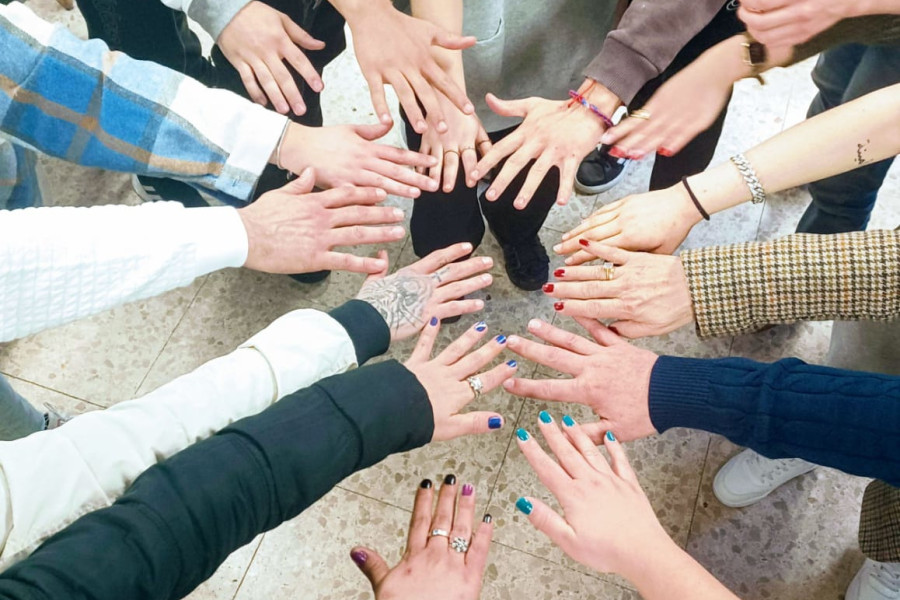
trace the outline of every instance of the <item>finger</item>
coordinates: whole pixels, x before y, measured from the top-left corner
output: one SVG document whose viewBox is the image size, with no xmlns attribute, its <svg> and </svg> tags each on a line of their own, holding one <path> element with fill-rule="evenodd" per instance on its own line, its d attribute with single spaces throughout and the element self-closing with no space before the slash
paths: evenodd
<svg viewBox="0 0 900 600">
<path fill-rule="evenodd" d="M 282 15 L 282 21 L 284 28 L 291 40 L 297 45 L 308 50 L 320 50 L 325 48 L 325 42 L 318 40 L 299 26 L 290 18 L 286 15 Z"/>
<path fill-rule="evenodd" d="M 391 84 L 394 89 L 398 99 L 414 130 L 421 135 L 427 130 L 427 125 L 424 114 L 420 108 L 415 92 L 406 79 L 400 72 L 394 72 L 385 79 Z"/>
<path fill-rule="evenodd" d="M 401 240 L 406 236 L 405 228 L 399 226 L 381 227 L 374 227 L 359 225 L 353 226 L 333 229 L 327 237 L 329 247 L 365 245 L 372 244 L 383 244 Z"/>
<path fill-rule="evenodd" d="M 533 159 L 540 155 L 540 150 L 534 146 L 528 145 L 521 148 L 511 155 L 504 164 L 500 172 L 494 179 L 485 195 L 486 199 L 490 201 L 495 201 L 502 195 L 507 188 L 519 174 L 521 172 L 526 169 Z"/>
<path fill-rule="evenodd" d="M 657 325 L 653 325 L 630 320 L 619 320 L 610 324 L 610 327 L 614 329 L 617 334 L 623 338 L 630 339 L 638 339 L 643 337 L 663 335 L 672 331 L 676 328 L 670 324 Z"/>
<path fill-rule="evenodd" d="M 470 174 L 470 178 L 476 181 L 480 179 L 489 173 L 493 169 L 506 157 L 512 154 L 519 149 L 524 142 L 522 135 L 516 130 L 492 146 L 482 157 L 476 165 L 475 170 Z"/>
<path fill-rule="evenodd" d="M 571 379 L 542 379 L 538 380 L 514 378 L 503 383 L 504 390 L 518 396 L 554 402 L 569 402 L 576 401 L 577 391 L 575 380 Z"/>
<path fill-rule="evenodd" d="M 343 271 L 370 274 L 381 274 L 388 266 L 388 262 L 386 258 L 386 253 L 384 258 L 362 257 L 347 253 L 333 252 L 326 252 L 323 256 L 321 264 L 321 269 L 326 270 Z"/>
<path fill-rule="evenodd" d="M 435 90 L 446 97 L 449 101 L 465 114 L 469 115 L 474 114 L 474 106 L 463 91 L 443 69 L 432 61 L 422 70 L 425 77 Z"/>
<path fill-rule="evenodd" d="M 464 50 L 476 44 L 477 40 L 474 36 L 463 36 L 451 33 L 436 26 L 431 43 L 447 49 L 456 50 Z"/>
<path fill-rule="evenodd" d="M 443 179 L 443 190 L 446 194 L 452 192 L 456 184 L 460 160 L 460 155 L 454 151 L 445 151 L 444 156 Z"/>
<path fill-rule="evenodd" d="M 414 167 L 431 167 L 437 162 L 436 158 L 426 152 L 422 153 L 383 144 L 378 144 L 378 157 L 398 165 Z"/>
<path fill-rule="evenodd" d="M 466 556 L 466 565 L 469 566 L 478 573 L 482 573 L 485 569 L 488 556 L 493 535 L 493 517 L 489 514 L 485 514 L 473 538 Z"/>
<path fill-rule="evenodd" d="M 607 461 L 590 437 L 573 418 L 567 415 L 563 417 L 563 430 L 564 434 L 574 446 L 591 468 L 601 473 L 610 474 L 612 471 Z"/>
<path fill-rule="evenodd" d="M 524 456 L 541 481 L 553 494 L 557 496 L 572 484 L 572 477 L 544 451 L 527 430 L 520 428 L 516 430 L 516 441 Z"/>
<path fill-rule="evenodd" d="M 363 186 L 382 190 L 387 194 L 414 199 L 418 198 L 421 194 L 420 188 L 403 184 L 371 170 L 362 170 L 357 173 L 357 179 L 354 183 L 359 186 Z"/>
<path fill-rule="evenodd" d="M 596 260 L 594 256 L 583 250 L 580 251 L 566 258 L 565 261 L 566 266 L 576 266 Z M 603 241 L 606 244 L 613 244 L 621 239 L 621 235 L 618 234 Z"/>
<path fill-rule="evenodd" d="M 569 547 L 571 542 L 577 536 L 565 519 L 540 500 L 528 497 L 520 499 L 517 503 L 517 508 L 528 516 L 529 520 L 534 527 L 543 533 L 555 544 L 563 549 Z"/>
<path fill-rule="evenodd" d="M 507 337 L 501 334 L 496 336 L 476 350 L 464 356 L 452 366 L 452 371 L 457 378 L 461 380 L 473 374 L 478 372 L 492 362 L 505 349 L 507 341 Z"/>
<path fill-rule="evenodd" d="M 564 161 L 560 176 L 560 181 L 559 194 L 557 200 L 557 204 L 562 206 L 566 204 L 574 193 L 574 182 L 580 162 L 570 157 Z"/>
<path fill-rule="evenodd" d="M 569 267 L 558 270 L 554 273 L 559 281 L 553 283 L 556 290 L 563 285 L 563 281 L 568 282 L 585 282 L 598 281 L 602 283 L 606 283 L 606 269 L 602 266 L 595 263 L 590 265 Z M 617 278 L 618 272 L 614 270 L 613 281 Z M 592 261 L 595 257 L 591 256 Z M 568 296 L 573 298 L 576 296 Z"/>
<path fill-rule="evenodd" d="M 601 346 L 610 347 L 625 343 L 621 338 L 600 322 L 596 320 L 576 317 L 576 322 L 584 328 Z"/>
<path fill-rule="evenodd" d="M 632 468 L 622 447 L 611 430 L 608 430 L 604 438 L 604 444 L 610 456 L 610 465 L 614 473 L 623 479 L 630 482 L 638 483 L 638 479 Z"/>
<path fill-rule="evenodd" d="M 390 571 L 389 567 L 383 558 L 375 551 L 365 547 L 358 546 L 351 549 L 350 556 L 353 561 L 368 579 L 374 590 L 378 587 Z"/>
<path fill-rule="evenodd" d="M 350 206 L 346 207 L 329 210 L 332 227 L 342 227 L 350 225 L 389 224 L 396 223 L 402 221 L 404 217 L 403 211 L 399 208 L 380 206 Z"/>
<path fill-rule="evenodd" d="M 369 170 L 387 179 L 396 184 L 410 186 L 411 190 L 420 191 L 418 190 L 436 191 L 437 187 L 434 183 L 432 179 L 425 175 L 417 173 L 413 170 L 386 160 L 380 159 L 376 159 L 368 165 Z"/>
<path fill-rule="evenodd" d="M 257 60 L 251 64 L 257 80 L 260 86 L 276 111 L 282 114 L 286 114 L 290 110 L 290 106 L 285 99 L 276 80 L 270 71 L 268 65 L 261 60 Z"/>
<path fill-rule="evenodd" d="M 599 421 L 590 423 L 580 424 L 580 427 L 582 431 L 594 445 L 598 446 L 603 444 L 603 438 L 610 426 L 610 422 L 604 419 L 600 419 Z"/>
<path fill-rule="evenodd" d="M 447 302 L 442 303 L 435 308 L 434 313 L 441 319 L 446 319 L 466 314 L 470 314 L 484 309 L 484 302 L 479 299 L 466 300 Z"/>
<path fill-rule="evenodd" d="M 555 303 L 554 307 L 557 313 L 568 316 L 575 317 L 587 317 L 593 319 L 616 319 L 629 318 L 630 314 L 623 301 L 618 298 L 611 298 L 609 299 L 577 300 L 566 300 Z"/>
<path fill-rule="evenodd" d="M 430 360 L 440 327 L 440 321 L 437 317 L 433 316 L 429 320 L 429 325 L 423 328 L 418 340 L 409 360 L 413 362 L 426 362 Z"/>
<path fill-rule="evenodd" d="M 461 156 L 463 167 L 463 172 L 466 176 L 466 185 L 469 187 L 473 187 L 477 181 L 471 179 L 470 174 L 474 170 L 478 160 L 478 154 L 476 148 L 467 148 L 461 151 Z"/>
<path fill-rule="evenodd" d="M 356 205 L 370 205 L 379 203 L 386 199 L 386 194 L 384 190 L 374 187 L 340 186 L 342 187 L 333 188 L 316 194 L 317 199 L 327 208 L 337 208 Z"/>
<path fill-rule="evenodd" d="M 431 530 L 441 530 L 449 533 L 452 529 L 454 515 L 456 502 L 457 482 L 455 475 L 448 474 L 444 479 L 438 494 L 438 498 L 437 503 L 431 524 Z M 431 547 L 435 545 L 439 548 L 446 548 L 450 545 L 448 537 L 431 535 L 426 546 Z"/>
<path fill-rule="evenodd" d="M 537 319 L 532 319 L 528 325 L 528 331 L 537 337 L 556 347 L 576 353 L 585 356 L 593 354 L 599 350 L 598 346 L 579 335 L 564 330 Z"/>
<path fill-rule="evenodd" d="M 379 268 L 377 270 L 367 271 L 371 274 L 365 280 L 364 284 L 374 280 L 381 279 L 387 276 L 389 268 L 388 252 L 382 249 L 378 251 L 376 260 L 379 264 Z"/>
<path fill-rule="evenodd" d="M 409 266 L 410 269 L 421 274 L 428 274 L 433 273 L 445 266 L 469 254 L 473 251 L 472 245 L 467 242 L 452 245 L 440 250 L 435 251 L 424 258 Z"/>
<path fill-rule="evenodd" d="M 460 497 L 457 503 L 457 512 L 453 522 L 453 528 L 451 531 L 451 543 L 454 538 L 461 538 L 467 542 L 471 542 L 476 501 L 474 485 L 469 484 L 464 484 L 461 489 Z M 458 559 L 465 560 L 465 553 L 454 551 Z"/>
<path fill-rule="evenodd" d="M 483 274 L 479 276 L 469 278 L 464 280 L 440 287 L 433 297 L 437 302 L 446 302 L 461 298 L 480 290 L 489 287 L 493 281 L 491 274 Z"/>
<path fill-rule="evenodd" d="M 443 133 L 447 131 L 447 126 L 443 111 L 433 88 L 424 78 L 417 74 L 407 74 L 406 79 L 416 96 L 419 102 L 424 109 L 428 119 L 435 125 L 436 129 L 439 133 Z"/>
<path fill-rule="evenodd" d="M 562 239 L 565 241 L 576 241 L 589 231 L 614 221 L 618 215 L 618 210 L 610 209 L 610 207 L 606 207 L 594 213 L 586 219 L 581 222 L 578 226 L 563 234 Z"/>
<path fill-rule="evenodd" d="M 558 462 L 571 477 L 576 479 L 589 477 L 594 470 L 572 443 L 562 432 L 548 411 L 540 411 L 539 416 L 539 427 L 550 449 L 556 457 Z"/>
<path fill-rule="evenodd" d="M 364 73 L 369 90 L 375 114 L 378 115 L 379 121 L 384 124 L 393 124 L 393 120 L 390 114 L 390 110 L 388 105 L 384 88 L 384 83 L 380 76 L 374 76 L 370 77 Z"/>
<path fill-rule="evenodd" d="M 641 129 L 648 121 L 645 119 L 632 117 L 623 119 L 616 125 L 605 132 L 601 138 L 600 143 L 609 146 L 615 145 L 620 140 L 626 137 L 633 132 Z"/>
<path fill-rule="evenodd" d="M 306 112 L 306 105 L 293 77 L 285 66 L 280 56 L 276 54 L 267 57 L 266 64 L 284 98 L 289 105 L 290 109 L 296 114 L 301 115 Z"/>
<path fill-rule="evenodd" d="M 567 374 L 575 375 L 581 371 L 583 356 L 570 351 L 542 344 L 514 335 L 509 338 L 508 347 L 514 352 L 525 358 Z"/>
<path fill-rule="evenodd" d="M 487 324 L 482 321 L 475 324 L 455 340 L 448 345 L 435 359 L 438 363 L 446 366 L 453 365 L 468 353 L 480 339 L 484 336 L 488 329 Z"/>
<path fill-rule="evenodd" d="M 408 554 L 420 551 L 425 548 L 431 529 L 433 497 L 433 482 L 429 479 L 424 479 L 417 489 L 410 522 L 406 552 Z"/>
<path fill-rule="evenodd" d="M 240 76 L 242 82 L 250 97 L 254 102 L 263 106 L 267 106 L 268 102 L 265 94 L 259 86 L 252 68 L 246 63 L 240 63 L 236 68 Z"/>
<path fill-rule="evenodd" d="M 501 116 L 523 118 L 527 116 L 528 110 L 532 103 L 529 99 L 514 100 L 510 101 L 501 99 L 489 92 L 486 96 L 486 101 L 489 108 L 494 112 Z"/>
<path fill-rule="evenodd" d="M 298 177 L 284 185 L 280 190 L 285 193 L 297 196 L 303 196 L 310 193 L 314 189 L 316 173 L 312 167 L 308 167 L 302 171 Z M 324 206 L 329 206 L 326 202 Z M 301 198 L 296 199 L 301 200 Z"/>
<path fill-rule="evenodd" d="M 482 382 L 483 386 L 482 394 L 486 394 L 495 389 L 515 375 L 517 371 L 518 365 L 517 361 L 513 360 L 509 360 L 504 363 L 502 363 L 485 372 L 478 375 Z"/>
<path fill-rule="evenodd" d="M 525 208 L 528 204 L 545 178 L 550 168 L 554 166 L 551 159 L 547 158 L 547 153 L 542 153 L 531 168 L 513 204 L 514 207 L 521 210 Z"/>
<path fill-rule="evenodd" d="M 544 284 L 544 291 L 548 296 L 559 299 L 565 302 L 576 299 L 586 300 L 615 298 L 620 296 L 622 292 L 622 286 L 617 282 L 605 281 L 601 279 L 581 282 L 559 282 Z"/>
<path fill-rule="evenodd" d="M 593 240 L 602 241 L 621 233 L 621 226 L 618 219 L 613 218 L 608 222 L 583 232 L 577 237 L 571 238 L 554 247 L 554 251 L 561 255 L 571 254 L 583 250 L 587 251 L 580 240 Z"/>
</svg>

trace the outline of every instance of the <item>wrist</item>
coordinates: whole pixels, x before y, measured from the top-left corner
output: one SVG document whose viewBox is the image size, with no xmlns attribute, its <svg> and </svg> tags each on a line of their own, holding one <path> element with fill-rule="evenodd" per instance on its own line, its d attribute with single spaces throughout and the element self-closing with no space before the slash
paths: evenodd
<svg viewBox="0 0 900 600">
<path fill-rule="evenodd" d="M 744 35 L 740 34 L 731 37 L 708 50 L 699 58 L 698 62 L 712 61 L 714 73 L 721 73 L 727 76 L 729 85 L 742 79 L 755 76 L 754 68 L 745 61 L 746 50 L 744 46 L 746 39 Z"/>
<path fill-rule="evenodd" d="M 686 186 L 682 183 L 678 183 L 669 188 L 677 198 L 675 205 L 676 215 L 680 222 L 687 224 L 692 228 L 704 219 L 698 208 L 695 205 Z M 706 210 L 708 214 L 712 212 L 697 197 L 705 211 Z"/>
<path fill-rule="evenodd" d="M 392 0 L 329 0 L 333 6 L 344 18 L 352 28 L 354 22 L 357 22 L 373 12 L 387 8 L 393 8 Z"/>
<path fill-rule="evenodd" d="M 588 79 L 584 82 L 579 90 L 589 102 L 598 107 L 603 113 L 612 118 L 617 109 L 624 104 L 616 95 L 603 85 L 593 80 Z"/>
<path fill-rule="evenodd" d="M 678 570 L 684 559 L 685 551 L 676 544 L 657 521 L 653 523 L 654 529 L 650 534 L 630 545 L 626 554 L 622 557 L 623 561 L 621 567 L 617 573 L 632 583 L 644 597 L 653 597 L 643 592 L 652 588 L 651 582 L 661 577 L 666 577 L 665 573 L 677 578 Z M 647 568 L 652 560 L 653 568 Z"/>
<path fill-rule="evenodd" d="M 283 134 L 279 141 L 278 145 L 270 158 L 270 163 L 295 174 L 300 174 L 305 168 L 310 167 L 302 153 L 304 147 L 313 133 L 315 128 L 305 126 L 289 121 Z"/>
</svg>

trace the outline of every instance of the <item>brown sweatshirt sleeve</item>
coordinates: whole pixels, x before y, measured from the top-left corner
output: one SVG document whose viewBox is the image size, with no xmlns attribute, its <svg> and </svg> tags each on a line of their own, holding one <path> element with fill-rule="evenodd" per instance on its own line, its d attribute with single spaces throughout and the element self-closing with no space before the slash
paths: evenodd
<svg viewBox="0 0 900 600">
<path fill-rule="evenodd" d="M 682 48 L 710 22 L 725 4 L 725 0 L 634 0 L 625 12 L 617 28 L 608 34 L 600 53 L 585 69 L 585 76 L 599 82 L 615 94 L 624 104 L 629 104 L 643 85 L 663 72 Z"/>
<path fill-rule="evenodd" d="M 842 20 L 829 29 L 823 32 L 806 42 L 795 47 L 791 64 L 801 61 L 832 47 L 848 43 L 862 43 L 868 45 L 888 45 L 895 46 L 900 44 L 900 15 L 871 15 Z"/>
<path fill-rule="evenodd" d="M 767 324 L 787 323 L 803 320 L 889 320 L 900 315 L 900 231 L 875 230 L 831 235 L 795 234 L 770 242 L 753 242 L 683 251 L 681 256 L 694 308 L 698 335 L 702 338 L 751 332 Z"/>
</svg>

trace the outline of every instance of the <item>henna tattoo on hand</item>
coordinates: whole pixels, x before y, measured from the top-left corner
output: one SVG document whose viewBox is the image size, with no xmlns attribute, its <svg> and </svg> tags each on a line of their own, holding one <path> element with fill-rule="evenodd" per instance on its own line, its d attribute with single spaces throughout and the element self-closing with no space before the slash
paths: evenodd
<svg viewBox="0 0 900 600">
<path fill-rule="evenodd" d="M 436 281 L 432 276 L 400 272 L 387 277 L 366 283 L 356 298 L 370 303 L 384 318 L 393 335 L 405 328 L 417 330 L 425 324 L 425 308 L 436 287 Z"/>
</svg>

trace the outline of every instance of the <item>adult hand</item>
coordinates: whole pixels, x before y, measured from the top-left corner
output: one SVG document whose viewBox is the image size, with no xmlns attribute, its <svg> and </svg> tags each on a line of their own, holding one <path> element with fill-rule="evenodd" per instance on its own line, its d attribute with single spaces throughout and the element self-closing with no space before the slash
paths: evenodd
<svg viewBox="0 0 900 600">
<path fill-rule="evenodd" d="M 325 43 L 315 39 L 284 14 L 258 0 L 253 0 L 241 9 L 221 32 L 217 42 L 224 55 L 238 72 L 251 99 L 265 106 L 268 98 L 278 113 L 286 114 L 292 110 L 297 115 L 305 114 L 307 107 L 292 75 L 285 65 L 285 61 L 292 66 L 315 92 L 321 92 L 324 88 L 323 81 L 302 50 L 322 50 Z"/>
<path fill-rule="evenodd" d="M 392 85 L 405 112 L 415 131 L 421 134 L 428 129 L 424 115 L 442 131 L 448 130 L 438 96 L 443 95 L 460 110 L 467 114 L 474 114 L 474 107 L 460 88 L 434 58 L 431 48 L 439 47 L 451 50 L 462 50 L 475 44 L 475 37 L 453 35 L 429 22 L 406 15 L 394 8 L 390 0 L 330 0 L 345 18 L 351 30 L 357 59 L 368 85 L 375 110 L 382 123 L 388 124 L 392 122 L 384 91 L 384 84 Z"/>
<path fill-rule="evenodd" d="M 683 266 L 679 257 L 653 254 L 628 252 L 617 248 L 592 243 L 583 247 L 591 256 L 613 264 L 611 271 L 599 265 L 566 268 L 556 271 L 557 282 L 544 284 L 544 292 L 559 300 L 554 306 L 559 313 L 567 316 L 617 320 L 608 327 L 625 337 L 634 338 L 666 334 L 694 321 L 692 300 Z"/>
<path fill-rule="evenodd" d="M 405 234 L 403 227 L 372 227 L 376 225 L 396 223 L 404 219 L 403 211 L 395 208 L 374 206 L 384 200 L 386 195 L 382 190 L 345 187 L 318 193 L 311 193 L 315 182 L 315 172 L 308 168 L 298 178 L 279 189 L 266 193 L 255 202 L 237 211 L 247 232 L 249 246 L 245 267 L 271 273 L 301 273 L 325 270 L 341 270 L 365 273 L 379 273 L 388 267 L 385 258 L 377 259 L 333 251 L 333 247 L 365 244 L 384 244 L 402 239 Z"/>
<path fill-rule="evenodd" d="M 355 547 L 351 552 L 351 557 L 371 583 L 377 600 L 477 600 L 480 596 L 482 581 L 493 533 L 492 517 L 486 514 L 474 535 L 475 491 L 471 485 L 463 485 L 461 497 L 456 501 L 456 477 L 449 474 L 440 490 L 436 507 L 432 515 L 433 490 L 431 481 L 426 479 L 420 485 L 417 491 L 411 519 L 406 550 L 400 562 L 392 570 L 376 551 L 363 547 Z M 457 552 L 450 543 L 457 538 L 469 542 L 467 552 Z M 435 530 L 448 531 L 448 537 L 430 534 Z"/>
<path fill-rule="evenodd" d="M 431 167 L 436 163 L 432 157 L 400 148 L 374 143 L 390 131 L 390 125 L 347 125 L 324 127 L 308 127 L 290 123 L 280 153 L 280 166 L 296 173 L 307 167 L 315 167 L 318 187 L 333 188 L 348 185 L 380 188 L 390 194 L 412 198 L 418 197 L 423 189 L 431 191 L 437 190 L 437 184 L 426 176 L 408 167 Z"/>
<path fill-rule="evenodd" d="M 537 320 L 531 320 L 527 331 L 550 344 L 546 345 L 511 335 L 507 344 L 510 350 L 535 362 L 572 376 L 572 379 L 511 379 L 503 384 L 506 390 L 516 395 L 554 402 L 572 402 L 589 406 L 600 418 L 600 422 L 585 427 L 597 444 L 606 430 L 613 429 L 625 441 L 646 437 L 657 433 L 649 417 L 649 387 L 650 375 L 658 357 L 654 353 L 630 345 L 597 321 L 579 318 L 578 322 L 588 331 L 597 343 Z"/>
<path fill-rule="evenodd" d="M 580 242 L 585 239 L 628 250 L 672 254 L 684 240 L 690 231 L 702 218 L 683 185 L 679 183 L 667 189 L 629 196 L 605 206 L 591 215 L 575 228 L 562 235 L 563 242 L 553 247 L 555 252 L 562 255 L 572 255 L 565 260 L 566 265 L 579 265 L 595 258 Z"/>
<path fill-rule="evenodd" d="M 366 280 L 356 298 L 370 303 L 383 316 L 391 331 L 391 339 L 395 341 L 413 336 L 432 318 L 441 319 L 479 311 L 485 306 L 481 299 L 459 300 L 459 298 L 490 285 L 493 278 L 488 274 L 477 275 L 491 268 L 494 262 L 488 257 L 473 257 L 461 262 L 453 262 L 471 253 L 473 249 L 470 243 L 460 243 L 435 252 L 391 275 L 387 275 L 387 254 L 382 252 L 381 257 L 384 261 L 384 269 Z"/>
<path fill-rule="evenodd" d="M 820 33 L 830 28 L 840 20 L 853 16 L 855 0 L 742 0 L 737 16 L 747 25 L 748 32 L 758 41 L 770 47 L 792 47 L 805 42 Z"/>
<path fill-rule="evenodd" d="M 520 429 L 517 436 L 519 447 L 541 481 L 557 499 L 563 511 L 561 516 L 540 500 L 529 497 L 521 498 L 515 506 L 528 517 L 530 522 L 573 559 L 597 571 L 619 573 L 633 581 L 642 571 L 652 567 L 661 553 L 671 551 L 675 545 L 660 524 L 627 459 L 623 449 L 611 430 L 603 438 L 603 444 L 611 458 L 607 461 L 584 430 L 570 417 L 564 417 L 563 432 L 553 421 L 548 412 L 541 412 L 539 427 L 549 447 L 556 456 L 558 463 L 552 459 L 528 433 Z"/>
<path fill-rule="evenodd" d="M 444 134 L 431 127 L 423 134 L 419 152 L 434 158 L 438 163 L 428 170 L 429 177 L 436 183 L 443 186 L 444 193 L 451 193 L 456 186 L 461 162 L 463 171 L 466 175 L 466 185 L 472 189 L 478 182 L 470 177 L 480 155 L 484 155 L 491 147 L 490 139 L 477 115 L 465 115 L 445 99 L 440 99 L 449 128 Z"/>
</svg>

